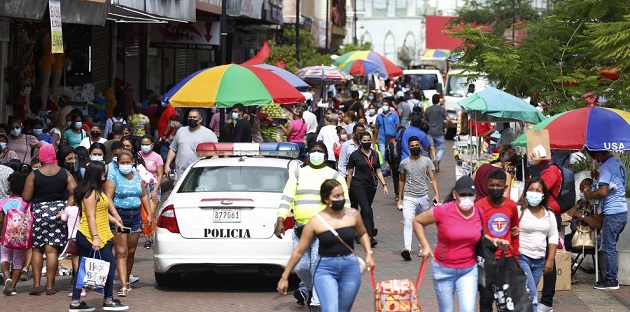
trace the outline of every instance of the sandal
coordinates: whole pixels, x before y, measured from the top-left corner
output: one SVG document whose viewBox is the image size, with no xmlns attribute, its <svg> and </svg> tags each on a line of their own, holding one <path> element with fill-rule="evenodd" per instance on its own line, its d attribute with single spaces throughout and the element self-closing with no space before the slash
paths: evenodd
<svg viewBox="0 0 630 312">
<path fill-rule="evenodd" d="M 54 289 L 52 288 L 50 289 L 46 289 L 46 295 L 51 296 L 56 294 L 58 292 Z"/>
<path fill-rule="evenodd" d="M 29 295 L 36 296 L 38 296 L 42 294 L 42 292 L 39 287 L 34 287 L 29 293 Z"/>
<path fill-rule="evenodd" d="M 20 281 L 28 281 L 29 277 L 29 270 L 27 268 L 23 268 L 21 271 L 21 274 Z"/>
<path fill-rule="evenodd" d="M 123 288 L 122 287 L 118 293 L 118 296 L 121 297 L 127 297 L 129 290 L 128 288 L 124 287 Z"/>
</svg>

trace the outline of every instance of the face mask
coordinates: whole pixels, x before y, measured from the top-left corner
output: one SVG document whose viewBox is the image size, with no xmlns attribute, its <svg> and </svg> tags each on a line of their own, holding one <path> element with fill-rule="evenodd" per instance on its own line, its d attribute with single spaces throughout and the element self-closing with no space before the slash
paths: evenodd
<svg viewBox="0 0 630 312">
<path fill-rule="evenodd" d="M 421 151 L 420 147 L 416 147 L 412 148 L 409 148 L 410 153 L 415 156 L 416 156 L 420 155 Z"/>
<path fill-rule="evenodd" d="M 47 127 L 51 125 L 52 124 L 52 120 L 47 118 L 45 119 L 45 123 Z"/>
<path fill-rule="evenodd" d="M 80 129 L 82 126 L 82 122 L 74 122 L 74 128 L 76 129 Z"/>
<path fill-rule="evenodd" d="M 16 137 L 20 135 L 21 133 L 21 129 L 19 128 L 15 128 L 17 129 L 12 129 L 11 131 L 11 135 Z"/>
<path fill-rule="evenodd" d="M 324 163 L 325 159 L 325 154 L 320 152 L 313 152 L 309 154 L 309 163 L 314 166 L 319 166 Z"/>
<path fill-rule="evenodd" d="M 343 200 L 335 200 L 331 202 L 331 209 L 335 211 L 338 211 L 343 209 L 345 204 L 345 199 L 341 199 Z"/>
<path fill-rule="evenodd" d="M 169 123 L 169 125 L 172 129 L 173 128 L 175 127 L 175 123 Z"/>
<path fill-rule="evenodd" d="M 232 112 L 231 116 L 233 120 L 237 120 L 239 117 L 238 112 Z"/>
<path fill-rule="evenodd" d="M 382 109 L 383 113 L 385 113 L 389 112 L 390 109 L 389 106 L 383 106 Z"/>
<path fill-rule="evenodd" d="M 368 109 L 368 114 L 370 115 L 374 115 L 375 113 L 375 109 Z"/>
<path fill-rule="evenodd" d="M 91 137 L 94 139 L 99 138 L 101 134 L 100 132 L 91 132 Z"/>
<path fill-rule="evenodd" d="M 189 119 L 188 121 L 189 127 L 194 128 L 196 128 L 198 125 L 198 120 L 194 119 Z"/>
<path fill-rule="evenodd" d="M 5 142 L 0 142 L 0 146 L 3 151 L 6 149 L 7 145 L 7 143 Z"/>
<path fill-rule="evenodd" d="M 348 138 L 347 134 L 342 134 L 341 136 L 340 134 L 340 139 L 344 141 L 346 141 Z"/>
<path fill-rule="evenodd" d="M 43 129 L 33 129 L 33 135 L 34 135 L 38 137 L 42 135 L 43 133 Z"/>
<path fill-rule="evenodd" d="M 526 199 L 529 205 L 535 207 L 533 206 L 538 206 L 542 201 L 544 196 L 545 195 L 539 192 L 529 191 L 527 191 L 526 194 Z"/>
<path fill-rule="evenodd" d="M 112 162 L 117 163 L 117 156 L 113 156 L 112 158 Z"/>
<path fill-rule="evenodd" d="M 371 101 L 375 98 L 372 96 L 368 96 L 368 100 Z"/>
<path fill-rule="evenodd" d="M 141 149 L 143 153 L 148 154 L 152 151 L 152 145 L 141 145 Z"/>
<path fill-rule="evenodd" d="M 363 142 L 362 141 L 361 146 L 364 150 L 367 150 L 371 148 L 372 144 L 371 142 Z"/>
<path fill-rule="evenodd" d="M 503 189 L 488 189 L 488 193 L 489 197 L 495 199 L 499 199 L 503 197 L 504 191 Z"/>
<path fill-rule="evenodd" d="M 459 208 L 465 211 L 468 211 L 472 209 L 474 205 L 474 196 L 470 196 L 465 197 L 460 197 Z"/>
<path fill-rule="evenodd" d="M 78 162 L 74 161 L 76 162 L 65 162 L 65 167 L 67 170 L 71 172 L 75 172 L 78 168 Z"/>
<path fill-rule="evenodd" d="M 104 157 L 103 156 L 91 155 L 90 156 L 91 161 L 103 161 Z"/>
<path fill-rule="evenodd" d="M 119 167 L 119 171 L 124 175 L 131 173 L 133 169 L 133 166 L 131 165 L 120 165 Z"/>
<path fill-rule="evenodd" d="M 69 128 L 72 124 L 72 121 L 67 121 L 67 125 Z"/>
</svg>

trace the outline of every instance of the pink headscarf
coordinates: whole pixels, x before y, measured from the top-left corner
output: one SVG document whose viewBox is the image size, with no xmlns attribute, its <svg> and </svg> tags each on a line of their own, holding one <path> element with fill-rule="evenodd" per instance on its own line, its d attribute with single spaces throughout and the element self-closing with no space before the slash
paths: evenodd
<svg viewBox="0 0 630 312">
<path fill-rule="evenodd" d="M 55 151 L 53 145 L 48 144 L 43 146 L 39 149 L 39 154 L 40 162 L 43 164 L 53 164 L 57 165 L 57 161 Z"/>
</svg>

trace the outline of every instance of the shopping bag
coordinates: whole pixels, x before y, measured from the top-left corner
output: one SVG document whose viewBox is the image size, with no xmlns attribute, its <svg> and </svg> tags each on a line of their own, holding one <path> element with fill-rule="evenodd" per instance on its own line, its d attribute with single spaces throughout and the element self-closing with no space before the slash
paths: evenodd
<svg viewBox="0 0 630 312">
<path fill-rule="evenodd" d="M 527 278 L 523 270 L 514 258 L 515 267 L 511 268 L 507 264 L 505 256 L 505 250 L 503 250 L 501 256 L 496 265 L 493 289 L 498 312 L 516 311 L 529 312 L 533 311 L 532 301 L 529 297 L 529 291 L 527 285 Z"/>
<path fill-rule="evenodd" d="M 487 286 L 492 284 L 496 265 L 495 254 L 497 247 L 494 243 L 482 235 L 481 239 L 476 246 L 477 266 L 478 270 L 478 285 L 483 288 L 486 288 Z"/>
<path fill-rule="evenodd" d="M 101 259 L 100 251 L 92 251 L 88 257 L 81 257 L 77 274 L 76 288 L 84 288 L 103 293 L 105 285 L 109 272 L 110 263 Z"/>
<path fill-rule="evenodd" d="M 377 283 L 375 281 L 374 270 L 370 270 L 371 283 L 375 293 L 375 312 L 411 312 L 422 311 L 418 299 L 417 291 L 419 288 L 426 269 L 427 261 L 423 261 L 415 284 L 409 279 L 403 279 L 389 280 Z"/>
<path fill-rule="evenodd" d="M 9 209 L 4 219 L 4 224 L 1 245 L 7 248 L 19 250 L 27 250 L 31 248 L 33 244 L 32 230 L 33 224 L 33 212 L 29 210 L 13 209 Z"/>
</svg>

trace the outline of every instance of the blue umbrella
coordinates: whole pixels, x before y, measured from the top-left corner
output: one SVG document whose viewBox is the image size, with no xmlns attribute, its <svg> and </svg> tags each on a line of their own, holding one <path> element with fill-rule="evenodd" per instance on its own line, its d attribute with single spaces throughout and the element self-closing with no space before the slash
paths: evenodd
<svg viewBox="0 0 630 312">
<path fill-rule="evenodd" d="M 294 74 L 284 69 L 274 66 L 266 64 L 257 64 L 252 66 L 268 70 L 275 74 L 279 76 L 286 81 L 291 85 L 297 89 L 306 88 L 310 87 L 308 84 Z"/>
</svg>

